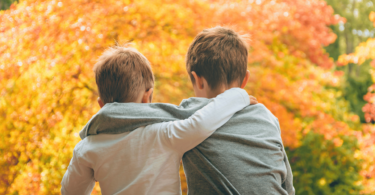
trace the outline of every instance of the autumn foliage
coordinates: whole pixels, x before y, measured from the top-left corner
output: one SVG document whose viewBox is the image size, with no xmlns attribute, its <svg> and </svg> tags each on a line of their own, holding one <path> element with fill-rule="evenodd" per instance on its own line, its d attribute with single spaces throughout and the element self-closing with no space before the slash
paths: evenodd
<svg viewBox="0 0 375 195">
<path fill-rule="evenodd" d="M 375 170 L 374 128 L 370 126 L 362 127 L 359 123 L 358 116 L 350 114 L 339 90 L 340 76 L 330 69 L 335 65 L 322 48 L 333 42 L 337 36 L 331 32 L 329 26 L 346 20 L 334 14 L 331 7 L 321 0 L 193 0 L 189 1 L 183 0 L 120 0 L 63 0 L 59 1 L 25 0 L 0 13 L 0 194 L 59 194 L 60 182 L 70 160 L 74 146 L 80 139 L 77 134 L 83 126 L 99 109 L 96 103 L 97 94 L 92 67 L 98 57 L 107 47 L 130 42 L 151 61 L 156 80 L 154 102 L 166 102 L 178 104 L 182 99 L 193 96 L 192 87 L 185 69 L 184 58 L 189 44 L 198 32 L 206 28 L 219 25 L 232 26 L 235 30 L 251 35 L 249 62 L 251 77 L 247 90 L 270 109 L 279 119 L 284 143 L 288 149 L 293 169 L 299 167 L 301 155 L 298 151 L 312 150 L 312 155 L 321 149 L 314 149 L 305 138 L 310 136 L 328 148 L 324 158 L 340 157 L 338 161 L 354 163 L 359 167 L 361 175 L 350 180 L 353 189 L 368 193 L 375 192 L 374 186 Z M 319 179 L 311 177 L 309 181 L 323 190 L 330 188 L 332 183 L 339 182 L 335 175 L 327 177 L 323 174 Z M 336 160 L 331 162 L 332 166 L 339 166 Z M 342 160 L 349 155 L 352 160 Z M 186 189 L 186 185 L 183 181 L 182 188 Z M 353 150 L 353 154 L 345 152 Z M 304 189 L 297 191 L 303 193 Z"/>
<path fill-rule="evenodd" d="M 352 63 L 360 65 L 367 61 L 371 61 L 372 68 L 370 72 L 373 81 L 375 81 L 375 74 L 374 70 L 375 66 L 375 39 L 370 37 L 367 41 L 362 43 L 356 48 L 354 53 L 340 56 L 338 61 L 339 65 L 346 65 Z M 361 152 L 366 162 L 375 162 L 375 125 L 368 124 L 363 126 L 363 132 L 356 132 L 359 140 L 363 148 Z M 364 96 L 364 100 L 368 103 L 361 109 L 365 114 L 365 118 L 368 123 L 375 121 L 375 83 L 368 88 L 368 93 Z M 365 164 L 366 168 L 361 173 L 367 178 L 374 178 L 375 175 L 375 167 L 373 163 Z M 369 16 L 370 21 L 372 21 L 375 27 L 375 12 L 371 12 Z M 371 179 L 369 185 L 375 186 L 374 179 Z M 375 187 L 372 187 L 372 193 Z"/>
</svg>

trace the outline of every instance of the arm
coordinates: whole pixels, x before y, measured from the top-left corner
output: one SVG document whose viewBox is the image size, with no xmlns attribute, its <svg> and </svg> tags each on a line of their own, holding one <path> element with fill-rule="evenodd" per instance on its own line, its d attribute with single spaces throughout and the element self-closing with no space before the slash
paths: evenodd
<svg viewBox="0 0 375 195">
<path fill-rule="evenodd" d="M 185 120 L 180 120 L 166 123 L 162 126 L 158 135 L 160 136 L 162 140 L 178 151 L 183 153 L 193 148 L 202 142 L 212 134 L 217 129 L 223 125 L 237 112 L 250 104 L 250 98 L 245 90 L 237 88 L 232 88 L 214 98 L 204 107 Z"/>
<path fill-rule="evenodd" d="M 204 98 L 188 98 L 190 99 L 183 100 L 179 106 L 165 103 L 150 103 L 146 104 L 134 103 L 119 103 L 115 102 L 106 104 L 98 113 L 93 116 L 80 132 L 79 134 L 82 140 L 89 135 L 106 134 L 116 134 L 133 131 L 137 128 L 157 123 L 167 122 L 186 119 L 205 106 L 212 100 Z M 256 99 L 253 97 L 252 101 L 256 104 Z"/>
<path fill-rule="evenodd" d="M 92 169 L 87 166 L 86 166 L 80 162 L 80 155 L 79 150 L 82 146 L 81 142 L 77 144 L 75 148 L 73 153 L 73 157 L 71 160 L 67 170 L 62 180 L 61 185 L 62 185 L 61 190 L 61 194 L 64 195 L 73 195 L 77 194 L 78 195 L 82 195 L 91 194 L 95 184 L 94 175 L 94 173 Z"/>
</svg>

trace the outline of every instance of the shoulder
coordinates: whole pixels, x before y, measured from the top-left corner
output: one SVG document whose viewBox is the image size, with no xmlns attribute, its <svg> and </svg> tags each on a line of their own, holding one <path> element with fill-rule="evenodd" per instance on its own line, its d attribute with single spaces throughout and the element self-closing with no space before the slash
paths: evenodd
<svg viewBox="0 0 375 195">
<path fill-rule="evenodd" d="M 250 105 L 244 108 L 243 111 L 246 112 L 254 112 L 259 114 L 264 115 L 277 119 L 269 109 L 264 105 L 260 103 L 254 105 Z"/>
<path fill-rule="evenodd" d="M 88 141 L 89 137 L 87 137 L 77 143 L 75 147 L 74 148 L 74 155 L 81 155 L 84 151 L 85 150 L 87 145 L 88 145 Z"/>
<path fill-rule="evenodd" d="M 74 149 L 74 155 L 78 156 L 76 157 L 81 157 L 85 156 L 89 153 L 95 152 L 100 146 L 100 139 L 106 135 L 107 134 L 99 134 L 97 135 L 91 135 L 84 138 L 84 139 L 77 143 Z M 112 134 L 110 135 L 114 135 L 116 134 Z"/>
<path fill-rule="evenodd" d="M 264 105 L 260 103 L 254 105 L 250 105 L 244 108 L 244 109 L 237 113 L 237 115 L 245 117 L 248 119 L 253 119 L 256 121 L 262 121 L 264 122 L 271 123 L 276 126 L 280 125 L 279 124 L 277 117 L 273 115 L 273 113 Z"/>
</svg>

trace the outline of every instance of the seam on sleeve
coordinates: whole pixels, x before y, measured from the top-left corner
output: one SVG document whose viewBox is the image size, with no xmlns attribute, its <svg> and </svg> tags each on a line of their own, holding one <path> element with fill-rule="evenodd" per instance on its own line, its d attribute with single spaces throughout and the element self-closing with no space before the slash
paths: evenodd
<svg viewBox="0 0 375 195">
<path fill-rule="evenodd" d="M 170 121 L 166 122 L 162 122 L 158 127 L 153 127 L 151 128 L 155 128 L 156 136 L 157 137 L 160 139 L 162 145 L 165 146 L 170 149 L 174 151 L 178 152 L 177 148 L 173 146 L 172 140 L 168 137 L 170 136 L 169 134 L 170 132 L 168 131 L 170 127 L 169 127 L 170 125 L 173 126 L 173 123 L 176 121 Z M 186 120 L 185 118 L 184 120 Z M 153 123 L 152 125 L 154 125 Z M 165 131 L 167 132 L 164 132 Z"/>
<path fill-rule="evenodd" d="M 76 151 L 75 149 L 74 149 L 77 155 L 76 157 L 77 157 L 76 159 L 78 160 L 78 157 L 82 157 L 81 156 L 81 151 L 84 145 L 85 144 L 83 144 L 80 142 L 84 140 L 81 140 L 81 141 L 77 143 L 76 147 L 79 146 Z"/>
<path fill-rule="evenodd" d="M 80 143 L 85 140 L 82 140 L 76 145 L 80 144 L 79 147 L 78 149 L 77 147 L 76 154 L 77 154 L 75 158 L 75 159 L 77 162 L 79 164 L 89 168 L 92 169 L 92 165 L 91 167 L 90 164 L 88 164 L 84 162 L 83 163 L 81 159 L 83 158 L 84 160 L 82 152 L 83 149 L 84 151 L 85 143 Z"/>
</svg>

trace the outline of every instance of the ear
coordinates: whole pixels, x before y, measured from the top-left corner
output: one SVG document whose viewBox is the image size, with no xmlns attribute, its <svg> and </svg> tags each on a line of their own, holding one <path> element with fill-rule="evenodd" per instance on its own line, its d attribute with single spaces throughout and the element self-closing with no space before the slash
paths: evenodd
<svg viewBox="0 0 375 195">
<path fill-rule="evenodd" d="M 249 80 L 250 76 L 250 71 L 248 70 L 247 69 L 245 77 L 241 85 L 242 90 L 244 87 L 245 87 Z"/>
<path fill-rule="evenodd" d="M 142 98 L 141 104 L 142 103 L 151 103 L 152 101 L 153 92 L 153 88 L 151 88 L 147 90 L 144 94 Z"/>
<path fill-rule="evenodd" d="M 195 86 L 196 85 L 198 89 L 202 90 L 204 87 L 204 85 L 202 77 L 200 77 L 195 73 L 197 72 L 193 71 L 191 73 L 194 78 L 195 82 Z"/>
<path fill-rule="evenodd" d="M 104 105 L 104 104 L 100 97 L 99 98 L 98 96 L 97 101 L 101 109 Z"/>
</svg>

